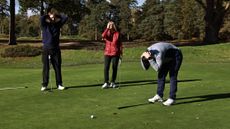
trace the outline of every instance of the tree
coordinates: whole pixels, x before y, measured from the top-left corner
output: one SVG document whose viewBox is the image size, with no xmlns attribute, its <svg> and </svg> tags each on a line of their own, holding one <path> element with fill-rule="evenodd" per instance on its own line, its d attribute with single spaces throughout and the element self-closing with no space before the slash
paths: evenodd
<svg viewBox="0 0 230 129">
<path fill-rule="evenodd" d="M 88 11 L 87 13 L 83 18 L 79 25 L 80 26 L 79 31 L 79 33 L 80 35 L 89 39 L 93 39 L 96 40 L 101 39 L 101 34 L 109 19 L 108 10 L 110 10 L 110 8 L 109 3 L 105 0 L 89 0 L 86 2 L 86 6 Z"/>
<path fill-rule="evenodd" d="M 230 4 L 229 0 L 205 0 L 205 2 L 204 2 L 201 0 L 196 0 L 203 8 L 205 12 L 204 21 L 205 19 L 205 33 L 204 42 L 207 43 L 217 43 L 219 39 L 218 36 L 219 36 L 219 32 L 223 24 L 225 15 L 230 8 Z"/>
<path fill-rule="evenodd" d="M 0 0 L 0 20 L 1 18 L 0 23 L 0 34 L 4 34 L 5 30 L 4 28 L 5 28 L 4 24 L 4 20 L 5 20 L 7 15 L 10 15 L 8 14 L 8 10 L 7 1 L 5 0 Z"/>
<path fill-rule="evenodd" d="M 35 12 L 36 12 L 40 11 L 40 15 L 42 15 L 45 13 L 44 10 L 51 6 L 57 9 L 58 11 L 67 15 L 69 19 L 67 23 L 70 29 L 69 30 L 71 31 L 70 34 L 77 34 L 78 32 L 78 26 L 83 17 L 86 15 L 87 11 L 87 10 L 85 7 L 85 0 L 67 0 L 69 1 L 63 0 L 35 0 L 37 1 L 31 0 L 19 0 L 21 7 L 21 11 L 24 12 L 28 10 L 29 9 Z"/>
<path fill-rule="evenodd" d="M 68 24 L 71 29 L 69 30 L 71 30 L 70 34 L 78 34 L 79 24 L 82 19 L 88 12 L 88 11 L 85 5 L 86 0 L 67 0 L 69 1 L 63 0 L 49 0 L 49 4 L 51 5 L 59 11 L 67 15 L 68 15 L 69 21 L 67 24 Z"/>
<path fill-rule="evenodd" d="M 20 7 L 21 12 L 27 12 L 28 9 L 33 11 L 34 12 L 39 12 L 40 10 L 40 15 L 44 15 L 44 4 L 49 2 L 46 0 L 19 0 L 19 1 L 21 8 Z"/>
<path fill-rule="evenodd" d="M 9 24 L 10 28 L 9 41 L 9 45 L 16 45 L 17 43 L 16 42 L 15 27 L 15 0 L 10 0 L 10 26 Z"/>
<path fill-rule="evenodd" d="M 143 39 L 150 40 L 163 40 L 162 37 L 162 33 L 164 33 L 164 27 L 162 23 L 164 19 L 162 19 L 164 14 L 163 13 L 162 6 L 160 0 L 146 0 L 145 4 L 143 6 L 143 15 L 142 13 L 140 24 L 138 26 L 138 32 L 141 36 Z"/>
<path fill-rule="evenodd" d="M 135 0 L 111 0 L 111 4 L 116 7 L 117 12 L 119 12 L 118 14 L 119 20 L 117 26 L 118 24 L 120 29 L 121 27 L 121 34 L 125 36 L 127 40 L 130 40 L 130 33 L 132 26 L 131 21 L 132 15 L 131 10 L 132 8 L 136 8 L 137 6 L 137 1 Z"/>
<path fill-rule="evenodd" d="M 172 36 L 173 39 L 190 39 L 194 37 L 199 38 L 202 36 L 204 23 L 202 18 L 200 17 L 203 17 L 202 8 L 193 0 L 178 0 L 174 1 L 168 0 L 170 1 L 165 2 L 165 17 L 164 21 L 165 31 L 168 35 Z"/>
</svg>

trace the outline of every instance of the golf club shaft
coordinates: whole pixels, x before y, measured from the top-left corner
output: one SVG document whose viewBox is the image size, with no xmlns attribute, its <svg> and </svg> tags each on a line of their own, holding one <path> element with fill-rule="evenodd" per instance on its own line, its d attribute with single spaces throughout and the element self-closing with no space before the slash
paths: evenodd
<svg viewBox="0 0 230 129">
<path fill-rule="evenodd" d="M 51 92 L 52 90 L 52 83 L 51 70 L 51 63 L 52 65 L 51 59 L 51 55 L 48 55 L 49 63 L 49 70 L 50 68 L 49 75 L 49 80 L 51 88 Z"/>
</svg>

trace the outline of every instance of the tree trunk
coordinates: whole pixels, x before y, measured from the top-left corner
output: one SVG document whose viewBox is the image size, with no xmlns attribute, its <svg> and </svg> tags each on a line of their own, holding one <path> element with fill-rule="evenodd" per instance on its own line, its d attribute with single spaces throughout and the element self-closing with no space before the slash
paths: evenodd
<svg viewBox="0 0 230 129">
<path fill-rule="evenodd" d="M 95 39 L 97 42 L 98 38 L 98 30 L 96 26 L 95 28 Z"/>
<path fill-rule="evenodd" d="M 10 30 L 9 41 L 9 45 L 16 45 L 17 43 L 16 42 L 15 27 L 15 0 L 10 0 L 10 25 L 9 26 Z"/>
<path fill-rule="evenodd" d="M 220 1 L 210 0 L 206 0 L 207 5 L 205 13 L 205 19 L 205 35 L 204 42 L 207 43 L 217 43 L 219 39 L 218 37 L 219 33 L 219 31 L 223 23 L 225 14 L 225 8 L 221 5 L 224 3 Z"/>
<path fill-rule="evenodd" d="M 45 14 L 44 11 L 44 3 L 43 5 L 44 1 L 45 0 L 41 0 L 40 7 L 41 8 L 40 12 L 40 16 L 43 16 Z M 40 32 L 40 36 L 42 39 L 42 29 L 40 30 L 41 34 Z"/>
<path fill-rule="evenodd" d="M 41 0 L 40 7 L 41 8 L 40 12 L 40 16 L 44 15 L 44 7 L 43 3 L 44 5 L 44 0 Z"/>
<path fill-rule="evenodd" d="M 204 43 L 210 44 L 215 43 L 219 42 L 218 41 L 218 35 L 219 31 L 215 28 L 206 24 L 205 31 Z"/>
</svg>

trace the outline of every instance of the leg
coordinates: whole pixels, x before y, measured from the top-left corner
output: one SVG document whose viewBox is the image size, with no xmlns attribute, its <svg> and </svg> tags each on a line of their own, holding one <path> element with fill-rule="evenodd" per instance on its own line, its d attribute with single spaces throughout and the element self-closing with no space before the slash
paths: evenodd
<svg viewBox="0 0 230 129">
<path fill-rule="evenodd" d="M 164 64 L 164 66 L 163 64 L 159 72 L 158 73 L 158 81 L 157 94 L 162 98 L 163 98 L 163 94 L 165 86 L 165 81 L 167 74 L 169 70 L 168 64 Z"/>
<path fill-rule="evenodd" d="M 112 78 L 111 82 L 115 83 L 117 75 L 118 66 L 119 60 L 119 56 L 114 56 L 112 59 L 112 67 L 113 69 Z"/>
<path fill-rule="evenodd" d="M 62 85 L 62 80 L 61 65 L 62 61 L 61 56 L 61 51 L 59 50 L 54 50 L 52 56 L 51 57 L 51 61 L 55 72 L 56 82 L 57 87 L 58 85 Z"/>
<path fill-rule="evenodd" d="M 169 73 L 170 75 L 170 93 L 169 98 L 176 100 L 174 99 L 176 99 L 177 85 L 177 79 L 178 71 L 172 70 L 171 69 Z"/>
<path fill-rule="evenodd" d="M 170 74 L 170 98 L 175 100 L 176 99 L 177 85 L 177 80 L 178 72 L 180 68 L 183 58 L 183 57 L 180 51 L 177 51 L 175 54 L 175 60 L 172 62 L 169 74 Z"/>
<path fill-rule="evenodd" d="M 111 61 L 111 57 L 110 56 L 106 56 L 105 54 L 104 59 L 104 82 L 107 83 L 109 82 L 109 70 Z"/>
<path fill-rule="evenodd" d="M 49 78 L 49 72 L 50 66 L 49 65 L 50 63 L 48 58 L 48 54 L 49 54 L 48 50 L 43 49 L 42 57 L 43 69 L 43 73 L 42 71 L 43 75 L 42 73 L 43 77 L 42 87 L 43 85 L 43 87 L 47 87 L 48 86 Z"/>
</svg>

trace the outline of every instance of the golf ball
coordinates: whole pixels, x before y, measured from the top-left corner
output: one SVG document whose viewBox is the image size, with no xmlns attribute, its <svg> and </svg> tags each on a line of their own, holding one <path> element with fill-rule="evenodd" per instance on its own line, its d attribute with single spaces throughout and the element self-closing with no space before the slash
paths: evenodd
<svg viewBox="0 0 230 129">
<path fill-rule="evenodd" d="M 91 119 L 95 118 L 94 115 L 91 115 L 90 117 Z"/>
</svg>

